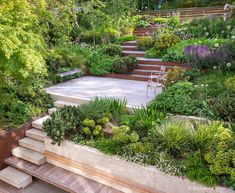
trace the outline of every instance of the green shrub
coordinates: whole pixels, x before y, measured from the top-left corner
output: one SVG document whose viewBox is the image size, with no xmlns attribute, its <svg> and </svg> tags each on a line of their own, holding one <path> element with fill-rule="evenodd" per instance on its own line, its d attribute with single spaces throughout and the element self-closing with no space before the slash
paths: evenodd
<svg viewBox="0 0 235 193">
<path fill-rule="evenodd" d="M 213 174 L 211 173 L 209 168 L 203 157 L 199 150 L 192 155 L 187 158 L 186 165 L 186 175 L 190 180 L 199 182 L 206 185 L 211 186 L 215 186 L 219 184 L 218 178 Z"/>
<path fill-rule="evenodd" d="M 195 88 L 192 83 L 188 82 L 179 82 L 168 88 L 161 94 L 157 96 L 156 97 L 152 102 L 151 104 L 157 108 L 157 109 L 176 114 L 191 115 L 196 115 L 198 109 L 201 109 L 201 101 L 198 100 L 194 98 L 195 90 Z"/>
<path fill-rule="evenodd" d="M 135 56 L 127 56 L 123 57 L 116 57 L 113 62 L 112 65 L 113 72 L 121 74 L 124 73 L 132 72 L 136 67 L 137 65 L 137 61 Z"/>
<path fill-rule="evenodd" d="M 180 19 L 179 15 L 174 15 L 172 16 L 168 19 L 167 24 L 168 28 L 172 30 L 173 29 L 177 28 L 180 24 Z"/>
<path fill-rule="evenodd" d="M 174 67 L 173 69 L 168 70 L 164 84 L 166 88 L 173 85 L 174 84 L 180 81 L 187 81 L 191 78 L 190 77 L 184 76 L 184 74 L 186 70 L 182 68 L 178 67 Z"/>
<path fill-rule="evenodd" d="M 110 155 L 114 155 L 117 154 L 122 151 L 121 149 L 122 145 L 119 142 L 112 139 L 108 139 L 102 138 L 97 140 L 96 140 L 94 144 L 94 148 L 95 147 L 105 153 Z"/>
<path fill-rule="evenodd" d="M 88 31 L 83 32 L 81 36 L 80 41 L 83 42 L 90 44 L 101 44 L 102 42 L 102 36 L 100 32 L 98 31 L 90 30 L 86 30 Z"/>
<path fill-rule="evenodd" d="M 152 37 L 144 36 L 146 37 L 141 37 L 137 39 L 137 46 L 138 50 L 147 50 L 153 47 L 154 46 L 154 42 Z"/>
<path fill-rule="evenodd" d="M 93 75 L 99 76 L 103 76 L 107 74 L 112 71 L 113 67 L 112 66 L 112 58 L 109 56 L 96 52 L 94 52 L 89 56 L 88 63 L 88 68 L 89 72 Z"/>
<path fill-rule="evenodd" d="M 155 44 L 155 49 L 160 51 L 164 51 L 169 48 L 178 43 L 181 41 L 179 37 L 175 35 L 171 34 L 164 34 L 160 35 L 160 37 L 156 39 Z"/>
<path fill-rule="evenodd" d="M 235 93 L 233 93 L 228 91 L 220 94 L 219 95 L 215 101 L 215 103 L 213 107 L 215 112 L 217 112 L 222 119 L 226 121 L 229 121 L 234 122 L 235 120 Z"/>
<path fill-rule="evenodd" d="M 209 168 L 212 174 L 219 176 L 222 175 L 227 175 L 231 180 L 235 180 L 235 160 L 234 139 L 234 134 L 231 130 L 224 128 L 221 124 L 218 129 L 218 131 L 215 136 L 215 140 L 214 140 L 210 150 L 206 153 L 204 157 L 206 161 L 209 165 Z"/>
<path fill-rule="evenodd" d="M 120 46 L 115 44 L 109 44 L 104 46 L 100 49 L 100 51 L 101 53 L 106 55 L 114 57 L 112 56 L 121 56 L 122 52 L 122 50 Z"/>
<path fill-rule="evenodd" d="M 212 48 L 214 48 L 226 42 L 225 40 L 219 39 L 209 39 L 200 38 L 196 39 L 192 39 L 186 40 L 180 42 L 168 49 L 167 50 L 166 54 L 162 57 L 163 61 L 167 61 L 174 62 L 182 63 L 186 62 L 186 58 L 184 52 L 185 48 L 190 45 L 207 45 Z"/>
<path fill-rule="evenodd" d="M 43 123 L 43 127 L 47 133 L 48 136 L 52 139 L 52 143 L 55 144 L 61 145 L 65 137 L 69 137 L 70 135 L 74 135 L 81 132 L 79 128 L 80 128 L 81 122 L 80 117 L 80 113 L 79 108 L 75 107 L 68 107 L 70 106 L 59 109 L 50 116 L 52 117 L 48 119 Z"/>
<path fill-rule="evenodd" d="M 225 81 L 225 85 L 228 90 L 232 92 L 235 92 L 235 75 L 229 78 Z"/>
<path fill-rule="evenodd" d="M 160 58 L 164 55 L 163 54 L 161 51 L 154 49 L 149 49 L 151 50 L 147 50 L 145 53 L 145 57 L 148 58 Z"/>
<path fill-rule="evenodd" d="M 115 42 L 120 44 L 125 42 L 132 41 L 136 40 L 138 38 L 136 36 L 130 35 L 125 35 L 123 36 L 122 36 L 116 39 Z"/>
<path fill-rule="evenodd" d="M 172 155 L 176 156 L 180 156 L 181 155 L 185 152 L 190 150 L 190 147 L 193 134 L 192 125 L 188 123 L 176 121 L 172 121 L 174 122 L 167 122 L 156 128 L 155 133 L 157 140 L 159 144 L 158 148 L 165 150 Z"/>
<path fill-rule="evenodd" d="M 162 24 L 166 24 L 167 23 L 169 19 L 168 18 L 164 18 L 158 17 L 156 18 L 154 18 L 154 23 Z"/>
</svg>

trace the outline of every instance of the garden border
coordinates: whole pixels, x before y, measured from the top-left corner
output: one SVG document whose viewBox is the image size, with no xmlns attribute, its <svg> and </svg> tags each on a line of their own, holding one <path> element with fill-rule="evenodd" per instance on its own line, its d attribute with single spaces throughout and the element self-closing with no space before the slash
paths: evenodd
<svg viewBox="0 0 235 193">
<path fill-rule="evenodd" d="M 161 193 L 165 192 L 170 193 L 219 193 L 225 192 L 230 193 L 234 193 L 234 191 L 220 187 L 214 188 L 209 188 L 179 177 L 169 175 L 159 171 L 155 166 L 145 166 L 134 163 L 128 162 L 117 156 L 113 156 L 107 155 L 94 148 L 76 144 L 71 141 L 65 140 L 60 146 L 51 144 L 52 140 L 47 137 L 45 140 L 46 155 L 48 163 L 50 163 L 70 171 L 89 178 L 127 193 L 137 192 L 146 193 Z"/>
</svg>

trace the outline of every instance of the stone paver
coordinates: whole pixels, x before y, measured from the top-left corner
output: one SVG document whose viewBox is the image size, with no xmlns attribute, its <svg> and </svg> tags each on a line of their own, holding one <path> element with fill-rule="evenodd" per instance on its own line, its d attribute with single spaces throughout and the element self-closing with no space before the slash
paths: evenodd
<svg viewBox="0 0 235 193">
<path fill-rule="evenodd" d="M 50 87 L 46 89 L 47 93 L 51 94 L 55 96 L 68 97 L 78 98 L 90 100 L 97 96 L 100 97 L 112 97 L 120 99 L 126 99 L 129 106 L 138 106 L 145 105 L 149 102 L 154 98 L 154 91 L 150 89 L 148 98 L 146 98 L 146 90 L 147 82 L 128 80 L 119 79 L 111 78 L 97 77 L 87 76 L 82 78 L 73 80 L 60 84 Z M 163 90 L 159 87 L 156 94 L 160 94 Z"/>
</svg>

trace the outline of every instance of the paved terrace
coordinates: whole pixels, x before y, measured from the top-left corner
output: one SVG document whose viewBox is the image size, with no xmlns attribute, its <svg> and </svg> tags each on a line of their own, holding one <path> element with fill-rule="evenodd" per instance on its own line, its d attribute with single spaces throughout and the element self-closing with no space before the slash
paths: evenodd
<svg viewBox="0 0 235 193">
<path fill-rule="evenodd" d="M 90 100 L 97 96 L 100 97 L 112 97 L 120 99 L 126 99 L 128 103 L 128 106 L 138 106 L 145 105 L 149 102 L 154 98 L 154 91 L 150 89 L 148 98 L 146 98 L 146 88 L 147 82 L 128 80 L 119 79 L 111 78 L 98 77 L 88 76 L 84 76 L 86 77 L 76 79 L 60 84 L 50 87 L 46 89 L 47 93 L 51 94 L 55 96 L 67 97 L 71 97 L 81 99 Z M 161 93 L 161 88 L 157 88 L 157 94 Z"/>
</svg>

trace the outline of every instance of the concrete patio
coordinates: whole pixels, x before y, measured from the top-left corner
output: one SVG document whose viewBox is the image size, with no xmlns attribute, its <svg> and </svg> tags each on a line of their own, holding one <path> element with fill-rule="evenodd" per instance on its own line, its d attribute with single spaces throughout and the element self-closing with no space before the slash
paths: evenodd
<svg viewBox="0 0 235 193">
<path fill-rule="evenodd" d="M 55 98 L 61 98 L 65 97 L 68 98 L 70 97 L 74 99 L 90 100 L 97 96 L 100 97 L 112 97 L 120 99 L 126 99 L 128 103 L 128 106 L 133 107 L 137 107 L 142 105 L 146 105 L 149 102 L 154 98 L 154 91 L 149 89 L 149 95 L 147 99 L 146 94 L 146 90 L 147 82 L 110 78 L 101 77 L 85 76 L 85 77 L 73 80 L 60 84 L 47 88 L 46 91 L 47 93 L 52 95 L 54 99 Z M 158 87 L 156 94 L 160 94 L 162 91 L 162 89 Z"/>
</svg>

